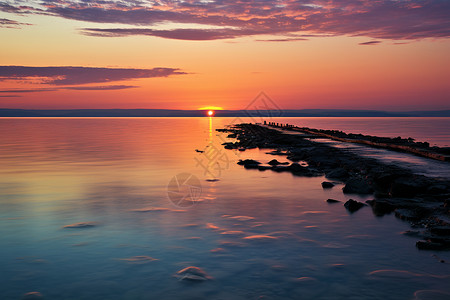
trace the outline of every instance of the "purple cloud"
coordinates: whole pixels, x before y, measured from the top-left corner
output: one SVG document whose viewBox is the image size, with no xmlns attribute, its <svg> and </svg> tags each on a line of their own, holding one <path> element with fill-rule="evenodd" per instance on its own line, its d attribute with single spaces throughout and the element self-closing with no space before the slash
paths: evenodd
<svg viewBox="0 0 450 300">
<path fill-rule="evenodd" d="M 0 18 L 0 28 L 12 28 L 17 29 L 27 25 L 33 25 L 28 23 L 23 23 L 16 21 L 8 19 L 2 18 Z"/>
<path fill-rule="evenodd" d="M 80 85 L 94 83 L 102 83 L 129 80 L 143 78 L 166 77 L 173 75 L 177 75 L 188 74 L 175 68 L 132 69 L 118 68 L 102 68 L 80 67 L 72 67 L 68 66 L 60 67 L 39 67 L 17 66 L 0 66 L 0 81 L 9 80 L 37 81 L 43 84 L 50 84 L 58 86 L 67 85 Z"/>
<path fill-rule="evenodd" d="M 55 91 L 58 89 L 9 89 L 5 90 L 0 90 L 0 93 L 27 93 L 42 92 L 46 92 Z"/>
<path fill-rule="evenodd" d="M 283 42 L 300 41 L 306 41 L 309 39 L 303 38 L 284 38 L 280 39 L 258 39 L 254 41 L 263 42 Z"/>
<path fill-rule="evenodd" d="M 360 45 L 377 45 L 381 43 L 381 41 L 369 41 L 367 42 L 362 42 L 358 44 Z"/>
<path fill-rule="evenodd" d="M 86 28 L 82 30 L 83 34 L 91 36 L 112 37 L 117 37 L 135 35 L 153 36 L 171 39 L 186 40 L 197 41 L 212 40 L 233 38 L 255 34 L 255 32 L 245 31 L 246 30 L 223 29 L 216 30 L 204 29 L 182 29 L 164 30 L 142 29 L 138 28 L 128 29 L 104 29 Z"/>
<path fill-rule="evenodd" d="M 124 85 L 110 85 L 108 86 L 83 86 L 69 87 L 65 87 L 62 89 L 71 90 L 75 90 L 90 91 L 94 91 L 115 90 L 121 90 L 125 89 L 138 88 L 138 86 Z"/>
<path fill-rule="evenodd" d="M 0 10 L 18 14 L 33 13 L 47 14 L 73 20 L 107 24 L 120 24 L 140 26 L 132 29 L 116 28 L 86 28 L 80 32 L 93 36 L 114 37 L 134 35 L 144 35 L 186 40 L 208 40 L 225 39 L 256 35 L 285 35 L 287 39 L 291 34 L 301 32 L 314 35 L 336 36 L 340 35 L 363 36 L 376 39 L 413 40 L 427 38 L 450 38 L 450 0 L 404 0 L 400 1 L 388 0 L 308 0 L 237 1 L 223 0 L 203 1 L 199 0 L 179 1 L 172 0 L 164 1 L 123 1 L 103 0 L 99 1 L 57 0 L 42 0 L 32 7 L 19 5 L 22 1 L 9 1 L 16 4 L 0 4 Z M 208 25 L 218 27 L 214 29 L 195 29 L 179 28 L 171 30 L 160 30 L 156 27 L 164 22 Z M 283 37 L 272 41 L 287 41 Z"/>
</svg>

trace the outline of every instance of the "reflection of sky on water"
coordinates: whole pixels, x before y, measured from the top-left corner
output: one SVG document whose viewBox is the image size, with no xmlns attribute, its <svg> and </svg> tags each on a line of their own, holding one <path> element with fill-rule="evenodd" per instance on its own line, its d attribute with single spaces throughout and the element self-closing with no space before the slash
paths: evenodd
<svg viewBox="0 0 450 300">
<path fill-rule="evenodd" d="M 289 174 L 246 170 L 234 163 L 240 158 L 230 151 L 226 152 L 231 164 L 222 174 L 219 181 L 209 183 L 195 163 L 196 149 L 203 149 L 217 133 L 210 126 L 217 128 L 227 123 L 228 119 L 212 118 L 192 119 L 82 119 L 0 120 L 0 207 L 0 263 L 2 267 L 0 299 L 18 299 L 26 292 L 39 291 L 48 299 L 254 299 L 260 296 L 276 299 L 374 298 L 411 299 L 416 290 L 438 290 L 450 292 L 445 276 L 450 274 L 449 264 L 439 263 L 432 253 L 419 251 L 414 247 L 415 239 L 399 234 L 410 227 L 390 215 L 377 219 L 367 206 L 354 214 L 348 214 L 341 204 L 327 204 L 324 200 L 331 198 L 346 200 L 339 185 L 330 190 L 323 190 L 320 184 L 323 178 L 299 178 Z M 201 179 L 203 191 L 199 202 L 187 209 L 176 207 L 168 200 L 166 190 L 169 179 L 181 172 L 191 172 Z M 198 284 L 182 283 L 171 275 L 189 265 L 199 266 L 215 279 Z M 267 163 L 272 157 L 257 149 L 240 153 L 241 158 L 255 158 Z M 95 222 L 96 226 L 88 228 L 62 228 L 80 222 Z M 449 253 L 435 253 L 449 262 Z M 370 273 L 379 270 L 406 270 Z M 351 197 L 361 201 L 369 198 Z"/>
</svg>

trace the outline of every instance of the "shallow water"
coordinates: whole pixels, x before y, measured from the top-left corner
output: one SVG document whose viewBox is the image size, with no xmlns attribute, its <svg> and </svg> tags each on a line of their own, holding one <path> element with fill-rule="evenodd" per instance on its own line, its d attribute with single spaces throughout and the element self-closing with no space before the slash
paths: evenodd
<svg viewBox="0 0 450 300">
<path fill-rule="evenodd" d="M 429 142 L 431 146 L 436 145 L 442 147 L 450 147 L 450 118 L 446 117 L 439 117 L 435 118 L 427 117 L 412 118 L 396 117 L 375 117 L 371 118 L 359 117 L 342 117 L 338 118 L 316 117 L 308 118 L 273 118 L 273 122 L 278 122 L 287 123 L 302 127 L 307 127 L 320 129 L 339 130 L 349 133 L 370 135 L 388 137 L 394 138 L 400 136 L 403 138 L 413 137 L 416 141 Z"/>
<path fill-rule="evenodd" d="M 450 256 L 448 252 L 420 251 L 415 248 L 416 239 L 400 233 L 411 228 L 391 215 L 375 217 L 368 206 L 350 215 L 341 203 L 329 204 L 323 201 L 330 198 L 346 201 L 339 184 L 330 190 L 323 190 L 320 184 L 325 178 L 301 178 L 287 174 L 246 170 L 234 163 L 241 158 L 252 158 L 267 162 L 274 158 L 258 150 L 235 153 L 221 149 L 223 136 L 213 130 L 229 123 L 231 119 L 186 118 L 98 119 L 0 119 L 0 266 L 0 299 L 20 299 L 26 292 L 39 291 L 47 299 L 381 299 L 414 299 L 416 291 L 428 289 L 450 294 Z M 199 179 L 201 191 L 195 202 L 184 202 L 182 207 L 174 205 L 166 192 L 174 187 L 168 183 L 178 173 L 191 173 Z M 199 283 L 180 281 L 173 276 L 178 270 L 191 265 L 200 267 L 214 279 Z M 93 222 L 82 228 L 63 228 L 80 222 Z M 418 297 L 425 297 L 433 292 L 417 292 Z M 371 199 L 354 196 L 359 201 Z M 220 181 L 206 181 L 215 177 Z M 195 149 L 207 151 L 200 154 Z"/>
</svg>

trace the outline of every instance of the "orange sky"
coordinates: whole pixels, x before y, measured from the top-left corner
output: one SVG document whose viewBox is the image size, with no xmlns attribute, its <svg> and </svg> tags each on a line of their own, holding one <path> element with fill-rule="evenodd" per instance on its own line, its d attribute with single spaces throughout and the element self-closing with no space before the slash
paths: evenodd
<svg viewBox="0 0 450 300">
<path fill-rule="evenodd" d="M 55 10 L 58 5 L 43 7 L 30 0 L 30 8 L 25 13 L 3 8 L 0 14 L 0 108 L 145 108 L 196 109 L 206 106 L 219 106 L 225 109 L 242 109 L 263 90 L 283 109 L 331 108 L 344 109 L 419 110 L 450 109 L 450 47 L 448 21 L 434 32 L 425 30 L 405 33 L 402 29 L 405 24 L 398 22 L 399 30 L 383 29 L 382 23 L 375 25 L 361 22 L 351 28 L 352 20 L 343 20 L 340 15 L 331 21 L 304 14 L 302 18 L 310 23 L 297 25 L 295 21 L 306 8 L 328 10 L 323 1 L 310 1 L 319 5 L 292 8 L 286 7 L 253 8 L 256 12 L 253 18 L 262 18 L 259 23 L 249 24 L 248 17 L 235 5 L 229 7 L 230 17 L 219 21 L 211 3 L 198 11 L 212 18 L 200 20 L 195 10 L 183 8 L 173 5 L 165 8 L 149 7 L 134 8 L 149 14 L 158 9 L 158 23 L 140 21 L 107 19 L 109 12 L 124 13 L 112 4 L 99 11 L 68 4 L 61 10 Z M 75 75 L 91 78 L 91 82 L 76 80 L 57 68 L 58 77 L 16 74 L 8 66 L 41 67 L 84 67 Z M 150 70 L 154 68 L 165 68 L 164 77 L 152 75 L 127 76 L 117 79 L 110 77 L 108 69 L 129 69 Z M 269 22 L 279 22 L 295 13 L 297 18 L 284 21 L 287 25 L 261 24 L 269 19 L 261 11 L 274 11 Z M 102 81 L 93 79 L 83 72 L 91 72 L 90 68 L 100 68 L 106 72 Z M 152 30 L 143 35 L 135 32 L 117 35 L 116 28 Z M 440 21 L 439 8 L 434 12 L 427 8 L 430 20 Z M 376 9 L 404 9 L 406 17 L 416 11 L 408 7 L 394 8 L 387 6 Z M 361 11 L 349 5 L 346 10 L 354 10 L 355 20 L 359 20 Z M 93 29 L 108 30 L 108 36 L 99 36 Z M 48 15 L 36 14 L 37 8 L 46 10 Z M 176 13 L 177 18 L 164 14 L 164 10 Z M 67 15 L 69 9 L 78 11 L 76 15 Z M 306 30 L 298 31 L 295 26 L 305 26 Z M 364 13 L 371 9 L 373 4 L 367 4 Z M 5 1 L 13 8 L 15 1 Z M 334 27 L 324 28 L 332 21 Z M 100 15 L 105 20 L 96 22 Z M 366 45 L 360 43 L 373 42 Z"/>
</svg>

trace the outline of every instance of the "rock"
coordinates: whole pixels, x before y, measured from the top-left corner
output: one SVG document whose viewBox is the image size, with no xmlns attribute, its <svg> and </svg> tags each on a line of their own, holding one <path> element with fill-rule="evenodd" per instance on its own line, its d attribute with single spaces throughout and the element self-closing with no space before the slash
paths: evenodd
<svg viewBox="0 0 450 300">
<path fill-rule="evenodd" d="M 373 193 L 373 189 L 371 187 L 365 180 L 353 178 L 353 179 L 348 180 L 344 188 L 343 187 L 343 192 L 346 194 L 371 194 Z"/>
<path fill-rule="evenodd" d="M 349 174 L 345 169 L 341 168 L 337 168 L 327 173 L 326 176 L 328 178 L 334 179 L 343 180 L 347 179 L 349 176 Z"/>
<path fill-rule="evenodd" d="M 239 165 L 245 165 L 243 166 L 252 165 L 260 165 L 261 163 L 255 160 L 251 159 L 246 159 L 244 160 L 240 160 L 236 163 Z"/>
<path fill-rule="evenodd" d="M 35 292 L 30 292 L 23 295 L 22 300 L 39 300 L 44 299 L 42 294 L 38 292 L 34 291 Z"/>
<path fill-rule="evenodd" d="M 404 178 L 399 178 L 395 180 L 392 184 L 390 193 L 394 197 L 413 197 L 417 195 L 425 192 L 428 187 L 426 181 L 412 178 L 408 178 L 402 177 Z"/>
<path fill-rule="evenodd" d="M 450 199 L 446 199 L 444 202 L 444 203 L 443 207 L 446 208 L 450 208 Z"/>
<path fill-rule="evenodd" d="M 449 189 L 446 185 L 440 184 L 436 184 L 429 186 L 427 189 L 427 193 L 434 194 L 439 194 L 446 193 L 450 190 Z"/>
<path fill-rule="evenodd" d="M 278 160 L 274 159 L 269 162 L 268 163 L 268 164 L 273 166 L 280 165 L 287 165 L 290 163 L 286 162 L 279 162 Z"/>
<path fill-rule="evenodd" d="M 374 214 L 378 216 L 381 216 L 392 212 L 395 208 L 395 206 L 389 202 L 384 200 L 367 200 L 366 203 L 368 203 L 372 208 Z"/>
<path fill-rule="evenodd" d="M 287 172 L 291 171 L 289 167 L 287 166 L 275 165 L 277 166 L 272 166 L 271 169 L 276 172 Z"/>
<path fill-rule="evenodd" d="M 446 235 L 450 236 L 450 226 L 446 225 L 448 226 L 436 226 L 429 228 L 429 230 L 432 234 L 444 236 Z"/>
<path fill-rule="evenodd" d="M 450 249 L 450 246 L 443 243 L 429 241 L 425 241 L 421 240 L 416 242 L 416 247 L 421 250 L 446 250 Z"/>
<path fill-rule="evenodd" d="M 408 230 L 401 233 L 404 235 L 414 237 L 418 237 L 422 235 L 422 232 L 417 230 Z"/>
<path fill-rule="evenodd" d="M 333 199 L 327 199 L 326 202 L 331 203 L 336 203 L 341 202 L 341 201 Z"/>
<path fill-rule="evenodd" d="M 416 221 L 420 219 L 420 215 L 419 215 L 413 210 L 408 209 L 404 208 L 399 208 L 401 209 L 395 209 L 395 216 L 403 220 L 410 221 Z"/>
<path fill-rule="evenodd" d="M 241 160 L 236 164 L 243 165 L 245 169 L 258 169 L 258 168 L 261 163 L 257 161 L 251 159 L 247 159 L 243 161 Z"/>
<path fill-rule="evenodd" d="M 319 176 L 322 174 L 317 170 L 312 168 L 306 167 L 294 162 L 290 166 L 286 167 L 289 171 L 291 171 L 293 175 L 300 176 L 306 176 L 311 177 L 315 176 Z M 278 168 L 281 166 L 277 166 Z"/>
<path fill-rule="evenodd" d="M 264 171 L 272 168 L 269 166 L 264 166 L 258 165 L 258 167 L 257 167 L 259 171 Z"/>
<path fill-rule="evenodd" d="M 346 209 L 352 213 L 358 210 L 364 206 L 365 206 L 365 204 L 361 202 L 356 201 L 352 199 L 349 199 L 344 205 Z"/>
<path fill-rule="evenodd" d="M 328 189 L 334 187 L 335 184 L 331 182 L 325 181 L 321 183 L 321 184 L 324 189 Z"/>
<path fill-rule="evenodd" d="M 199 282 L 208 280 L 213 279 L 206 272 L 199 268 L 194 266 L 189 266 L 177 272 L 175 275 L 179 280 L 195 281 Z"/>
</svg>

